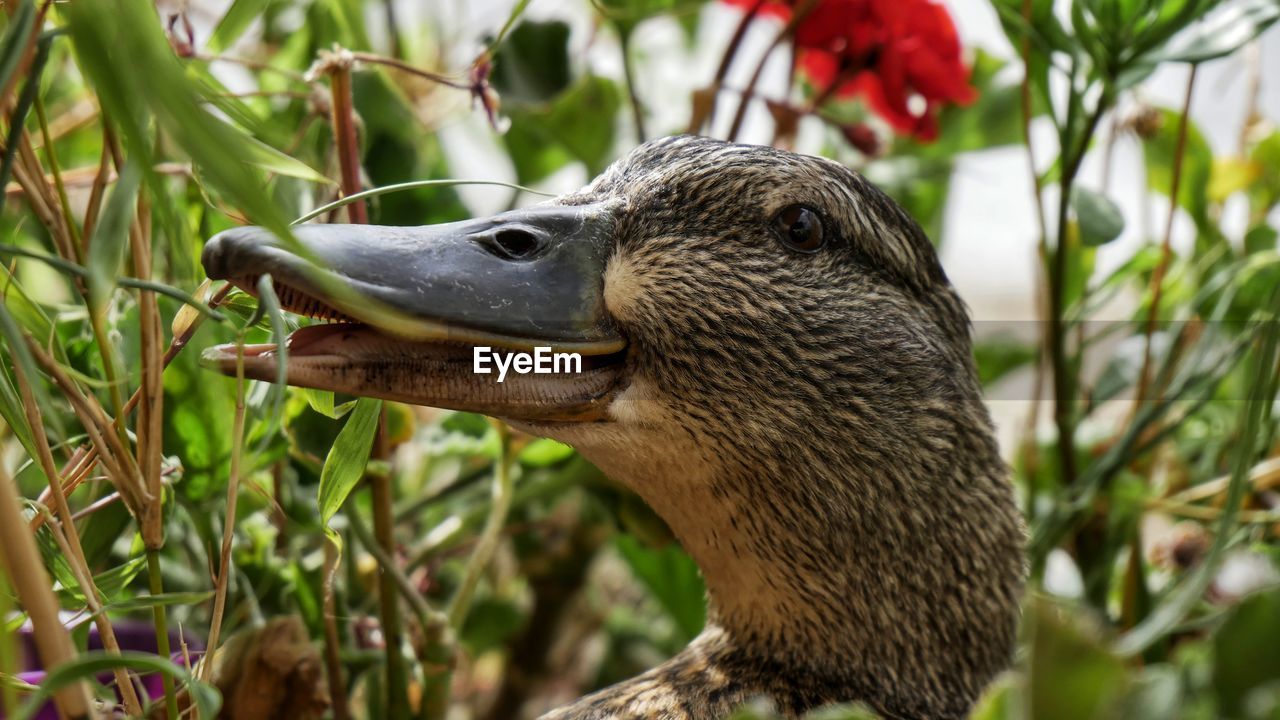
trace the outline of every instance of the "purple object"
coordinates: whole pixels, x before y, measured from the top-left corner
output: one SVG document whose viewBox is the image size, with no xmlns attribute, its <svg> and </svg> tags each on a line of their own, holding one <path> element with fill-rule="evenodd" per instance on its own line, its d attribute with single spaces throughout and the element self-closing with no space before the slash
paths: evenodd
<svg viewBox="0 0 1280 720">
<path fill-rule="evenodd" d="M 158 650 L 154 626 L 146 622 L 128 619 L 116 621 L 113 625 L 118 643 L 123 651 L 130 651 L 156 654 Z M 29 624 L 21 627 L 17 634 L 21 641 L 18 648 L 20 667 L 17 678 L 32 685 L 39 685 L 46 678 L 46 671 L 40 667 L 33 631 Z M 146 698 L 154 700 L 163 696 L 163 678 L 158 672 L 136 676 L 135 685 Z M 203 655 L 203 641 L 187 637 L 186 642 L 192 664 Z M 35 716 L 35 720 L 59 720 L 54 703 L 50 702 L 43 705 Z M 104 649 L 96 626 L 90 626 L 87 647 L 92 651 Z M 115 678 L 113 672 L 97 675 L 97 680 L 104 685 L 114 688 Z M 169 638 L 171 648 L 180 648 L 180 638 L 177 632 L 170 631 Z M 185 665 L 185 659 L 180 649 L 172 654 L 171 660 L 180 666 Z M 5 720 L 16 708 L 6 708 L 0 702 L 0 720 Z"/>
</svg>

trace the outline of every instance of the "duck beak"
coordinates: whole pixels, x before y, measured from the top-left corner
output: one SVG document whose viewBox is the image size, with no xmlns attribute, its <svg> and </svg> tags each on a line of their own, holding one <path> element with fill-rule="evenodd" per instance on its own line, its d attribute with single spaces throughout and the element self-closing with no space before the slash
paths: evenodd
<svg viewBox="0 0 1280 720">
<path fill-rule="evenodd" d="M 620 382 L 626 345 L 606 311 L 602 291 L 604 267 L 612 247 L 614 216 L 601 205 L 544 207 L 505 213 L 488 218 L 433 226 L 305 225 L 294 229 L 299 245 L 287 246 L 264 228 L 240 227 L 216 235 L 205 245 L 202 261 L 209 278 L 227 280 L 254 295 L 261 276 L 268 274 L 283 310 L 332 322 L 301 327 L 287 341 L 287 382 L 291 385 L 473 412 L 526 421 L 598 421 Z M 256 345 L 243 348 L 245 377 L 275 380 L 278 364 L 276 345 Z M 237 348 L 232 343 L 205 350 L 204 363 L 226 374 L 236 374 Z"/>
</svg>

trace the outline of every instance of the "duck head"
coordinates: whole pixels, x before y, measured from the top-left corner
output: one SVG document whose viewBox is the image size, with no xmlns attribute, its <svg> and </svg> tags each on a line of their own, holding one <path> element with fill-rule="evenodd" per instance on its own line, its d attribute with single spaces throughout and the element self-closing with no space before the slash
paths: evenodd
<svg viewBox="0 0 1280 720">
<path fill-rule="evenodd" d="M 490 414 L 575 447 L 611 477 L 631 487 L 665 519 L 706 576 L 709 627 L 684 653 L 644 675 L 560 710 L 555 718 L 718 718 L 744 699 L 763 694 L 789 713 L 833 701 L 861 701 L 892 717 L 960 717 L 1011 657 L 1023 577 L 1022 528 L 971 360 L 969 319 L 921 229 L 899 206 L 857 174 L 831 161 L 767 148 L 676 136 L 639 147 L 586 187 L 542 206 L 460 223 L 416 228 L 316 224 L 297 228 L 297 236 L 323 271 L 253 227 L 227 231 L 210 240 L 202 257 L 208 273 L 254 292 L 255 278 L 270 272 L 284 309 L 341 322 L 303 328 L 292 336 L 287 360 L 290 384 Z M 524 352 L 542 347 L 582 356 L 580 372 L 477 374 L 477 346 Z M 251 378 L 275 378 L 273 347 L 246 348 L 245 371 Z M 206 360 L 235 373 L 234 347 L 207 350 Z M 351 292 L 338 297 L 322 288 L 335 283 Z"/>
</svg>

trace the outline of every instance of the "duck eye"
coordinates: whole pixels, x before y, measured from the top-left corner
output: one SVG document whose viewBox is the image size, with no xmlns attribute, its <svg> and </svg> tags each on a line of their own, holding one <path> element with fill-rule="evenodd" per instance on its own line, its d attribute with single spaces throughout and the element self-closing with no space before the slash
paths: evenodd
<svg viewBox="0 0 1280 720">
<path fill-rule="evenodd" d="M 783 243 L 790 249 L 801 252 L 812 253 L 821 249 L 825 243 L 824 229 L 819 214 L 811 208 L 800 205 L 793 205 L 784 209 L 775 217 L 773 224 Z"/>
</svg>

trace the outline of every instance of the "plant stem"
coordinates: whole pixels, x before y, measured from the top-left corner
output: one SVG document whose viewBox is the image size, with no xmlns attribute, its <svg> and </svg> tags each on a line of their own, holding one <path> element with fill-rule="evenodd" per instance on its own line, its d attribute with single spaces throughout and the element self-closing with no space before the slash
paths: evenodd
<svg viewBox="0 0 1280 720">
<path fill-rule="evenodd" d="M 424 685 L 419 717 L 429 720 L 441 720 L 447 711 L 449 692 L 449 676 L 454 650 L 448 617 L 430 605 L 373 535 L 355 510 L 347 513 L 352 531 L 364 547 L 377 561 L 383 574 L 390 577 L 401 595 L 413 611 L 423 633 L 424 641 L 418 655 L 423 665 Z"/>
<path fill-rule="evenodd" d="M 408 676 L 402 652 L 404 633 L 399 610 L 398 591 L 395 577 L 383 567 L 379 574 L 379 596 L 382 630 L 385 642 L 387 693 L 387 710 L 391 718 L 405 718 L 409 717 Z M 394 556 L 394 547 L 391 479 L 388 473 L 376 472 L 369 475 L 373 513 L 375 541 L 383 554 L 390 562 Z M 387 457 L 385 437 L 385 409 L 384 416 L 379 425 L 378 432 L 379 455 L 383 460 Z"/>
<path fill-rule="evenodd" d="M 466 82 L 437 73 L 422 69 L 396 58 L 390 58 L 371 53 L 359 51 L 350 51 L 351 57 L 355 60 L 362 62 L 387 66 L 454 89 L 470 91 L 472 87 Z"/>
<path fill-rule="evenodd" d="M 156 604 L 153 608 L 153 618 L 156 634 L 158 654 L 165 659 L 171 658 L 172 652 L 169 641 L 166 610 L 164 604 Z M 158 549 L 147 549 L 146 554 L 147 558 L 149 589 L 152 596 L 161 596 L 164 591 L 160 568 L 160 553 Z M 168 720 L 178 720 L 179 716 L 176 693 L 173 678 L 164 673 L 162 683 L 165 699 L 166 713 Z"/>
<path fill-rule="evenodd" d="M 340 167 L 342 193 L 349 196 L 360 191 L 360 159 L 351 84 L 351 60 L 340 60 L 332 63 L 330 73 L 332 100 L 332 120 Z M 357 201 L 347 206 L 350 222 L 364 224 L 368 223 L 367 209 L 364 201 Z"/>
<path fill-rule="evenodd" d="M 82 262 L 80 239 L 78 235 L 78 227 L 73 218 L 65 184 L 63 182 L 54 147 L 54 143 L 50 135 L 43 102 L 37 90 L 34 101 L 34 107 L 41 132 L 45 153 L 58 197 L 65 225 L 71 240 L 71 248 L 76 254 L 72 259 L 78 262 Z"/>
<path fill-rule="evenodd" d="M 633 27 L 623 23 L 617 23 L 616 27 L 619 34 L 619 42 L 623 71 L 623 76 L 632 112 L 635 129 L 637 144 L 643 144 L 647 138 L 647 133 L 645 127 L 644 110 L 637 93 L 634 73 L 633 60 L 631 56 L 631 39 Z"/>
<path fill-rule="evenodd" d="M 16 633 L 0 633 L 0 673 L 16 676 L 21 668 L 17 656 Z M 0 617 L 9 618 L 15 609 L 9 600 L 12 596 L 12 591 L 4 574 L 0 574 Z M 14 708 L 18 706 L 16 689 L 13 683 L 6 682 L 0 682 L 0 708 Z"/>
<path fill-rule="evenodd" d="M 49 672 L 76 658 L 76 651 L 69 634 L 59 617 L 59 606 L 32 535 L 24 522 L 16 483 L 0 464 L 0 558 L 23 607 L 26 611 L 33 628 L 33 637 L 40 660 Z M 86 682 L 80 681 L 58 690 L 54 696 L 55 703 L 61 715 L 71 718 L 93 717 L 90 691 Z"/>
<path fill-rule="evenodd" d="M 360 192 L 360 154 L 355 127 L 355 113 L 351 90 L 351 61 L 343 58 L 344 50 L 330 66 L 330 75 L 333 98 L 333 122 L 337 152 L 340 164 L 343 195 L 349 197 Z M 394 579 L 384 572 L 379 577 L 380 616 L 385 643 L 387 710 L 393 718 L 407 718 L 409 709 L 408 675 L 402 654 L 403 632 Z M 375 536 L 387 556 L 393 556 L 394 548 L 391 479 L 388 473 L 370 474 Z M 375 457 L 386 460 L 389 456 L 384 409 L 377 428 Z M 369 222 L 364 200 L 357 200 L 347 207 L 351 222 L 361 224 Z M 404 64 L 397 61 L 388 61 L 398 66 Z M 346 57 L 357 58 L 356 52 Z"/>
<path fill-rule="evenodd" d="M 1066 348 L 1068 328 L 1065 316 L 1066 269 L 1070 250 L 1068 246 L 1068 211 L 1075 180 L 1094 133 L 1102 116 L 1108 107 L 1108 94 L 1104 94 L 1087 120 L 1077 148 L 1072 148 L 1069 136 L 1063 144 L 1064 164 L 1058 207 L 1056 231 L 1057 239 L 1050 255 L 1049 290 L 1049 330 L 1047 338 L 1052 371 L 1055 422 L 1058 432 L 1059 459 L 1062 485 L 1073 485 L 1077 476 L 1075 452 L 1075 385 L 1074 370 Z"/>
<path fill-rule="evenodd" d="M 704 114 L 699 114 L 696 103 L 686 133 L 693 134 L 700 133 L 703 127 L 713 122 L 719 92 L 750 25 L 764 5 L 765 0 L 757 0 L 738 23 L 722 57 L 711 85 L 707 89 L 712 93 Z"/>
<path fill-rule="evenodd" d="M 325 660 L 329 686 L 331 706 L 334 720 L 350 720 L 350 712 L 340 656 L 341 639 L 337 629 L 336 602 L 332 585 L 338 561 L 337 548 L 327 538 L 324 542 L 323 605 L 323 620 Z"/>
<path fill-rule="evenodd" d="M 513 486 L 510 464 L 510 431 L 502 421 L 493 420 L 494 426 L 499 435 L 500 451 L 494 467 L 494 478 L 492 490 L 492 504 L 482 533 L 464 571 L 464 576 L 448 609 L 450 624 L 456 629 L 460 629 L 468 614 L 473 596 L 482 573 L 489 564 L 496 549 L 512 502 Z"/>
<path fill-rule="evenodd" d="M 1021 57 L 1024 67 L 1024 72 L 1020 88 L 1020 104 L 1022 116 L 1022 131 L 1034 193 L 1034 204 L 1040 236 L 1040 244 L 1047 254 L 1048 230 L 1043 195 L 1042 181 L 1035 163 L 1035 156 L 1031 128 L 1033 109 L 1031 93 L 1030 34 L 1024 34 L 1021 49 Z M 1031 0 L 1023 0 L 1022 7 L 1023 18 L 1029 28 L 1031 21 Z"/>
<path fill-rule="evenodd" d="M 166 369 L 187 344 L 207 315 L 197 313 L 184 329 L 182 333 L 173 337 L 163 357 L 162 364 Z M 75 476 L 86 477 L 98 460 L 99 453 L 96 445 L 90 445 L 86 452 L 82 468 Z M 207 307 L 212 310 L 221 304 L 232 286 L 226 283 L 208 299 Z M 138 405 L 141 399 L 141 388 L 138 388 L 124 405 L 123 414 L 127 417 Z M 64 474 L 70 479 L 63 491 L 68 494 L 79 484 L 74 477 Z M 43 523 L 43 517 L 37 515 L 33 520 L 31 527 L 33 532 Z M 39 501 L 46 504 L 51 495 L 49 490 L 41 494 Z"/>
<path fill-rule="evenodd" d="M 246 382 L 244 372 L 243 332 L 237 339 L 236 374 L 236 394 L 233 429 L 230 475 L 228 479 L 226 507 L 218 573 L 216 580 L 214 605 L 206 654 L 211 660 L 202 666 L 201 679 L 207 682 L 212 676 L 213 661 L 218 647 L 225 610 L 225 601 L 231 573 L 232 549 L 244 442 Z"/>
<path fill-rule="evenodd" d="M 743 93 L 726 138 L 730 141 L 735 141 L 743 123 L 749 102 L 754 96 L 754 92 L 769 58 L 777 47 L 785 40 L 792 37 L 797 27 L 817 5 L 817 0 L 802 0 L 796 8 L 791 18 L 783 29 L 779 31 L 762 55 Z"/>
<path fill-rule="evenodd" d="M 1169 207 L 1161 247 L 1160 259 L 1153 272 L 1151 283 L 1152 298 L 1146 322 L 1143 358 L 1136 396 L 1137 405 L 1145 401 L 1149 390 L 1153 337 L 1162 298 L 1163 284 L 1171 258 L 1171 238 L 1177 211 L 1184 157 L 1189 126 L 1189 111 L 1199 65 L 1193 64 L 1189 72 L 1178 129 L 1172 168 L 1169 196 Z"/>
<path fill-rule="evenodd" d="M 65 553 L 68 564 L 75 572 L 90 610 L 106 651 L 118 655 L 120 648 L 109 617 L 101 609 L 101 597 L 87 562 L 77 527 L 66 496 L 34 395 L 21 363 L 15 363 L 13 371 L 26 417 L 36 446 L 39 463 L 46 477 L 51 495 L 66 538 L 67 549 Z M 121 697 L 128 712 L 135 715 L 142 715 L 142 707 L 128 672 L 122 668 L 114 668 L 114 672 Z M 43 518 L 46 514 L 36 516 Z"/>
</svg>

